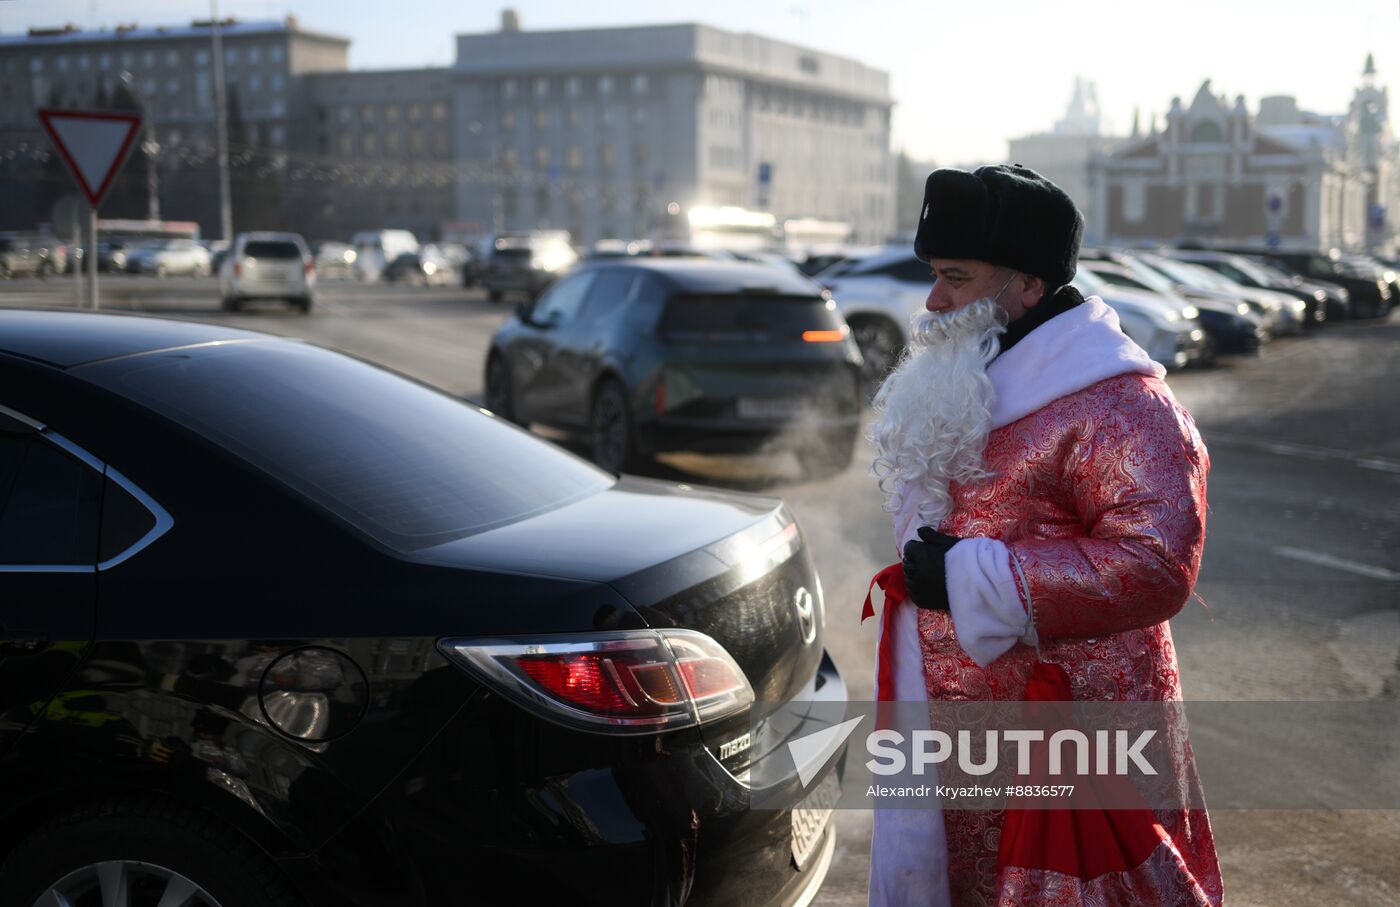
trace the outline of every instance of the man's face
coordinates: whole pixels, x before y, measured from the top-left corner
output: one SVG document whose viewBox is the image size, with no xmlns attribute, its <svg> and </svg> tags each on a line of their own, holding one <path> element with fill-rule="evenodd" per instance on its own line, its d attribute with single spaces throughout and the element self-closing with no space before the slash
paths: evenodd
<svg viewBox="0 0 1400 907">
<path fill-rule="evenodd" d="M 1036 304 L 1044 290 L 1043 282 L 1039 279 L 981 261 L 966 259 L 932 259 L 931 264 L 936 281 L 926 301 L 926 310 L 940 313 L 959 309 L 981 298 L 996 297 L 998 303 L 1007 314 L 1009 321 L 1014 321 Z"/>
</svg>

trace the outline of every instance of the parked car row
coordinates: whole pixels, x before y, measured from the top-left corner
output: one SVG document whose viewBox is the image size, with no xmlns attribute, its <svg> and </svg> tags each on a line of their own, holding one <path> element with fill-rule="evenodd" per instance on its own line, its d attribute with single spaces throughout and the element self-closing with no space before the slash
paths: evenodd
<svg viewBox="0 0 1400 907">
<path fill-rule="evenodd" d="M 31 276 L 44 277 L 63 273 L 69 269 L 71 247 L 51 234 L 23 232 L 0 232 L 0 279 Z"/>
<path fill-rule="evenodd" d="M 1199 249 L 1084 249 L 1074 284 L 1084 295 L 1097 295 L 1115 309 L 1125 332 L 1167 369 L 1212 365 L 1217 356 L 1255 354 L 1274 337 L 1299 334 L 1330 321 L 1387 315 L 1400 295 L 1395 270 L 1365 257 L 1298 256 Z M 933 281 L 930 269 L 905 247 L 892 247 L 835 261 L 814 276 L 832 292 L 862 352 L 864 392 L 871 394 L 908 343 L 910 317 L 922 310 Z"/>
</svg>

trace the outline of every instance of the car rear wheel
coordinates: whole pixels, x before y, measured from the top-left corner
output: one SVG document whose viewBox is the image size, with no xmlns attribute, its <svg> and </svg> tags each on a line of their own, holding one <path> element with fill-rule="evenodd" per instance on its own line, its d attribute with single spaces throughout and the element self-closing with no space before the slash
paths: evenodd
<svg viewBox="0 0 1400 907">
<path fill-rule="evenodd" d="M 293 302 L 293 306 L 303 315 L 309 315 L 313 306 L 313 302 L 311 296 L 296 298 Z"/>
<path fill-rule="evenodd" d="M 229 296 L 223 299 L 221 307 L 224 311 L 231 312 L 237 312 L 241 310 L 243 301 L 236 297 Z"/>
<path fill-rule="evenodd" d="M 162 799 L 133 796 L 92 803 L 42 825 L 9 854 L 0 870 L 0 903 L 22 907 L 56 905 L 185 905 L 189 907 L 294 907 L 303 903 L 273 863 L 250 842 L 209 815 L 189 810 Z"/>
<path fill-rule="evenodd" d="M 862 398 L 868 401 L 874 397 L 885 378 L 898 362 L 903 350 L 902 337 L 897 327 L 890 321 L 879 318 L 858 319 L 852 326 L 852 332 L 863 358 L 860 376 Z"/>
<path fill-rule="evenodd" d="M 853 461 L 858 432 L 853 430 L 819 436 L 796 450 L 797 458 L 806 476 L 810 478 L 827 478 L 843 472 Z"/>
<path fill-rule="evenodd" d="M 631 416 L 625 391 L 621 384 L 614 380 L 608 380 L 603 383 L 596 392 L 592 409 L 591 430 L 591 444 L 593 461 L 602 469 L 615 473 L 632 471 L 636 465 L 636 446 Z"/>
<path fill-rule="evenodd" d="M 505 360 L 499 355 L 493 355 L 488 361 L 486 373 L 485 402 L 486 408 L 500 417 L 512 422 L 517 422 L 514 411 L 509 371 Z"/>
</svg>

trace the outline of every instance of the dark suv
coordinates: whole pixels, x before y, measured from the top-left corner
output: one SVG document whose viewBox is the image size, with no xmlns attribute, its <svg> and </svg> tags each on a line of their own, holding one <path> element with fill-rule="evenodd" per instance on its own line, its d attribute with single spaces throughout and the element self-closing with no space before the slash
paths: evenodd
<svg viewBox="0 0 1400 907">
<path fill-rule="evenodd" d="M 490 409 L 521 424 L 535 422 L 587 435 L 595 462 L 612 472 L 626 471 L 662 451 L 753 452 L 768 446 L 791 449 L 810 473 L 823 474 L 843 470 L 852 457 L 860 423 L 857 384 L 862 359 L 842 316 L 827 292 L 796 272 L 745 263 L 656 258 L 623 260 L 586 266 L 568 276 L 502 326 L 492 340 L 485 373 L 486 401 Z"/>
<path fill-rule="evenodd" d="M 1369 273 L 1330 255 L 1317 252 L 1289 252 L 1243 248 L 1222 250 L 1238 254 L 1261 257 L 1287 271 L 1305 278 L 1325 281 L 1342 286 L 1349 292 L 1352 305 L 1351 318 L 1372 318 L 1385 316 L 1395 304 L 1390 285 L 1381 276 Z"/>
</svg>

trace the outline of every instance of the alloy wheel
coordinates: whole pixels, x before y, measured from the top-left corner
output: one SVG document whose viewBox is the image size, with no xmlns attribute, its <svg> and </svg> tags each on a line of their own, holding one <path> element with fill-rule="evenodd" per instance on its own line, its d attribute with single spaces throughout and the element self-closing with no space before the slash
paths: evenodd
<svg viewBox="0 0 1400 907">
<path fill-rule="evenodd" d="M 220 907 L 219 902 L 191 880 L 173 870 L 151 863 L 129 860 L 112 860 L 87 865 L 70 872 L 40 895 L 32 907 Z"/>
</svg>

